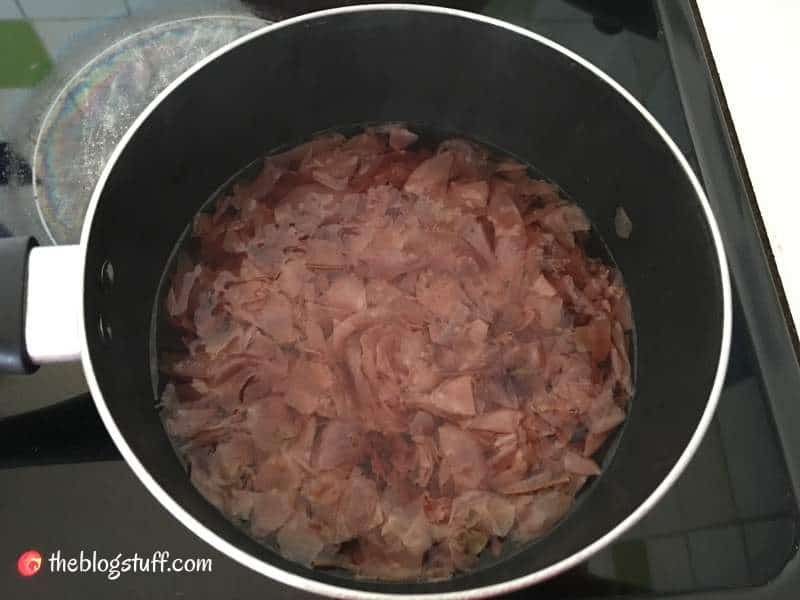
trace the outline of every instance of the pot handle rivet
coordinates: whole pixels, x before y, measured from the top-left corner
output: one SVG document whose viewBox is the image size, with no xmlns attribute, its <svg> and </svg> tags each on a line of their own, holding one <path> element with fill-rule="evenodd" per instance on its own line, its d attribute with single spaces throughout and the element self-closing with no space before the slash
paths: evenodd
<svg viewBox="0 0 800 600">
<path fill-rule="evenodd" d="M 102 340 L 107 343 L 112 341 L 113 337 L 113 332 L 111 326 L 101 314 L 98 318 L 98 328 L 99 334 Z"/>
<path fill-rule="evenodd" d="M 115 274 L 113 265 L 110 260 L 106 259 L 103 262 L 100 268 L 100 273 L 99 280 L 101 288 L 105 291 L 109 291 L 113 287 Z"/>
</svg>

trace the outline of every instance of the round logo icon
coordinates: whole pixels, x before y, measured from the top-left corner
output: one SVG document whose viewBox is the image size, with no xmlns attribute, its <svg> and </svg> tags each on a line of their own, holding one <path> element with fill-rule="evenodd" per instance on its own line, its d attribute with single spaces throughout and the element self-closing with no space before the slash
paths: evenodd
<svg viewBox="0 0 800 600">
<path fill-rule="evenodd" d="M 25 577 L 29 577 L 36 574 L 40 570 L 42 563 L 42 555 L 36 550 L 27 550 L 20 555 L 17 562 L 17 567 L 19 574 Z"/>
</svg>

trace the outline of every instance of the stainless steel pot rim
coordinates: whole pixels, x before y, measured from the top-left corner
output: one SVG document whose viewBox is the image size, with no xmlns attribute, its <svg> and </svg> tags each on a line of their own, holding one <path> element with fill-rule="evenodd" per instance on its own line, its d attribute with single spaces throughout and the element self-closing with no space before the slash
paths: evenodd
<svg viewBox="0 0 800 600">
<path fill-rule="evenodd" d="M 512 24 L 482 15 L 441 7 L 393 3 L 389 4 L 351 6 L 310 13 L 273 24 L 246 35 L 219 49 L 184 73 L 157 96 L 138 117 L 122 138 L 109 159 L 93 192 L 81 234 L 81 256 L 85 268 L 91 224 L 106 181 L 126 145 L 147 118 L 169 94 L 195 73 L 220 56 L 251 40 L 296 23 L 345 13 L 398 10 L 434 14 L 442 14 L 473 20 L 518 34 L 558 51 L 602 80 L 633 106 L 659 135 L 682 167 L 694 189 L 712 235 L 720 270 L 723 304 L 722 336 L 718 364 L 706 408 L 687 446 L 667 476 L 640 506 L 610 531 L 578 552 L 545 568 L 514 579 L 465 590 L 442 593 L 403 594 L 373 592 L 324 583 L 280 569 L 235 547 L 198 521 L 178 504 L 152 477 L 126 442 L 104 400 L 91 363 L 83 305 L 85 272 L 82 277 L 80 323 L 81 357 L 89 387 L 99 413 L 116 446 L 138 478 L 165 508 L 201 539 L 246 567 L 287 585 L 329 597 L 358 600 L 384 598 L 463 600 L 501 595 L 541 582 L 574 567 L 611 543 L 636 524 L 664 495 L 681 474 L 695 453 L 713 417 L 723 385 L 730 349 L 732 326 L 732 302 L 728 266 L 719 228 L 701 185 L 679 148 L 657 121 L 630 93 L 611 77 L 582 57 L 545 37 Z"/>
</svg>

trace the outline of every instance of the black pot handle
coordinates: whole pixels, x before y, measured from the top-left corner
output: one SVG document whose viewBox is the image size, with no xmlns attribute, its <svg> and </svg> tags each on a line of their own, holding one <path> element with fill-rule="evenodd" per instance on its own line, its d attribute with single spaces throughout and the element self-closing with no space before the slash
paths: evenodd
<svg viewBox="0 0 800 600">
<path fill-rule="evenodd" d="M 26 351 L 25 336 L 25 318 L 28 270 L 28 260 L 31 249 L 38 244 L 33 237 L 0 238 L 0 373 L 14 373 L 21 374 L 34 372 L 38 367 L 31 359 Z"/>
</svg>

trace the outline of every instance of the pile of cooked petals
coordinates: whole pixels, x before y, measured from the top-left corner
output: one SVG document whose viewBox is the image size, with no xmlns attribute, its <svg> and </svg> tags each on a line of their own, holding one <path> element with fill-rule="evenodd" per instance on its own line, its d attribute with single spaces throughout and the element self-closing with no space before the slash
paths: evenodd
<svg viewBox="0 0 800 600">
<path fill-rule="evenodd" d="M 332 133 L 265 160 L 258 176 L 237 185 L 209 211 L 197 215 L 186 250 L 180 254 L 165 301 L 165 314 L 181 348 L 162 353 L 161 368 L 168 380 L 161 402 L 164 426 L 188 465 L 194 485 L 213 504 L 257 539 L 276 546 L 283 556 L 312 566 L 345 569 L 358 576 L 383 579 L 439 579 L 476 566 L 483 551 L 498 555 L 505 543 L 525 542 L 543 534 L 569 510 L 577 491 L 601 470 L 591 457 L 624 419 L 632 388 L 628 344 L 632 310 L 619 273 L 584 251 L 590 225 L 583 211 L 563 198 L 551 183 L 531 178 L 525 166 L 461 139 L 446 140 L 433 150 L 421 148 L 416 134 L 399 125 L 386 125 L 349 137 Z"/>
</svg>

